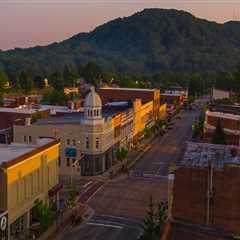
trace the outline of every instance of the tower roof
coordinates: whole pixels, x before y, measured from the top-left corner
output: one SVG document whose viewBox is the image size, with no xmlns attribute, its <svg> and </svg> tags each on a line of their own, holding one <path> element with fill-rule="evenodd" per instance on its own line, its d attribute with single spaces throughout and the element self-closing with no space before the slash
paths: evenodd
<svg viewBox="0 0 240 240">
<path fill-rule="evenodd" d="M 85 100 L 84 107 L 97 108 L 102 107 L 102 102 L 100 97 L 96 92 L 94 87 L 91 87 L 91 89 L 90 93 L 86 96 Z"/>
</svg>

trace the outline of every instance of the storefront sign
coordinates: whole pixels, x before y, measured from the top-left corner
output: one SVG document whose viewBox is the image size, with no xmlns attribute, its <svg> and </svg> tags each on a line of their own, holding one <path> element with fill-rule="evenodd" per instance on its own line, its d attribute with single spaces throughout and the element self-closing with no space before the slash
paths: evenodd
<svg viewBox="0 0 240 240">
<path fill-rule="evenodd" d="M 77 153 L 77 152 L 75 148 L 66 148 L 65 153 L 66 156 L 69 157 L 76 157 Z"/>
<path fill-rule="evenodd" d="M 7 239 L 8 225 L 8 213 L 6 212 L 2 213 L 0 213 L 0 240 L 7 240 L 8 238 Z"/>
</svg>

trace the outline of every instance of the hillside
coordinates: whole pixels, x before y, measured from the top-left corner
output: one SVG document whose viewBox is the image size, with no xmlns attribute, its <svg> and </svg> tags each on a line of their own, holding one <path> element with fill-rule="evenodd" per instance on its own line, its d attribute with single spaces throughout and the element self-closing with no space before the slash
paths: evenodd
<svg viewBox="0 0 240 240">
<path fill-rule="evenodd" d="M 25 49 L 17 49 L 0 52 L 0 65 L 8 72 L 13 72 L 18 73 L 23 69 L 30 69 L 36 74 L 44 72 L 46 74 L 57 69 L 62 70 L 66 64 L 84 65 L 89 61 L 93 60 L 104 67 L 122 73 L 132 73 L 151 74 L 170 71 L 181 72 L 211 72 L 228 70 L 240 62 L 240 23 L 236 22 L 230 22 L 223 24 L 219 24 L 201 19 L 195 17 L 187 12 L 174 10 L 152 9 L 146 9 L 129 17 L 119 18 L 98 27 L 94 31 L 87 33 L 81 33 L 61 42 L 42 47 L 37 47 Z"/>
</svg>

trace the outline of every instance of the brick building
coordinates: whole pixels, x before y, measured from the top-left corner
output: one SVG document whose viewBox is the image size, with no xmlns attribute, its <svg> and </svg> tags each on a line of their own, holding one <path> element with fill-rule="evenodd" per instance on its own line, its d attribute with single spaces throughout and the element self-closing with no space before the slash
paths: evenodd
<svg viewBox="0 0 240 240">
<path fill-rule="evenodd" d="M 208 110 L 207 110 L 205 114 L 204 133 L 204 139 L 207 141 L 211 141 L 212 135 L 215 129 L 218 122 L 219 120 L 221 123 L 221 125 L 224 131 L 226 136 L 226 140 L 227 144 L 234 145 L 239 145 L 240 137 L 240 107 L 234 106 L 210 106 Z"/>
<path fill-rule="evenodd" d="M 41 109 L 37 110 L 38 109 L 18 108 L 0 108 L 0 143 L 10 143 L 12 140 L 12 129 L 14 125 L 24 125 L 33 118 L 33 116 L 37 114 L 39 118 L 45 118 L 49 116 L 49 110 L 45 109 Z"/>
<path fill-rule="evenodd" d="M 237 190 L 240 183 L 240 148 L 233 146 L 206 144 L 208 143 L 188 143 L 186 151 L 178 169 L 176 169 L 173 190 L 173 200 L 169 202 L 172 208 L 172 225 L 173 229 L 170 231 L 176 231 L 175 224 L 179 227 L 178 231 L 192 232 L 196 237 L 188 238 L 183 239 L 223 239 L 223 236 L 233 237 L 239 235 L 240 213 L 240 192 Z M 173 238 L 165 238 L 177 240 L 180 235 Z M 200 238 L 202 232 L 205 237 Z M 197 231 L 200 236 L 197 237 Z"/>
<path fill-rule="evenodd" d="M 136 99 L 141 99 L 142 103 L 144 104 L 148 102 L 153 101 L 153 115 L 155 120 L 159 117 L 160 99 L 160 90 L 158 89 L 153 89 L 123 88 L 111 88 L 105 87 L 107 88 L 100 88 L 98 91 L 101 98 L 104 104 L 111 102 L 122 101 L 133 101 Z"/>
</svg>

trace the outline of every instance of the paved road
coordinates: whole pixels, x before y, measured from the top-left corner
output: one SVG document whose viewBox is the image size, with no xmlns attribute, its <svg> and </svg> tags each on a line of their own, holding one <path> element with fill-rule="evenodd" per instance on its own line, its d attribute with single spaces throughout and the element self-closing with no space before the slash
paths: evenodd
<svg viewBox="0 0 240 240">
<path fill-rule="evenodd" d="M 141 225 L 142 219 L 146 212 L 150 196 L 156 201 L 163 201 L 167 200 L 168 192 L 168 187 L 167 176 L 170 163 L 176 162 L 179 158 L 184 143 L 191 138 L 191 126 L 193 122 L 199 115 L 199 110 L 181 114 L 181 119 L 174 120 L 173 128 L 166 134 L 162 137 L 156 140 L 151 144 L 150 148 L 134 166 L 130 177 L 124 176 L 123 175 L 102 187 L 89 202 L 90 206 L 95 210 L 95 215 L 86 225 L 82 226 L 73 233 L 66 235 L 64 239 L 69 240 L 136 240 L 141 233 Z M 197 104 L 200 110 L 202 102 Z"/>
</svg>

